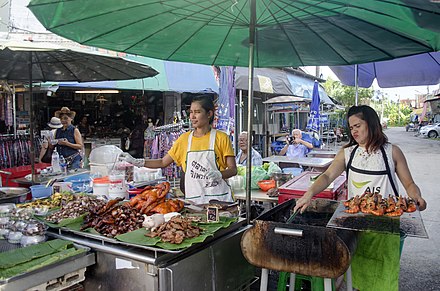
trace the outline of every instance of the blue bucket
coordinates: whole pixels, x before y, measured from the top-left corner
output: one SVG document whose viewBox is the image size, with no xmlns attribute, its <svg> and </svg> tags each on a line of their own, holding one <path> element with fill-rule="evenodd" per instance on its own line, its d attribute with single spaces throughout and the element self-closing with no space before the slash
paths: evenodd
<svg viewBox="0 0 440 291">
<path fill-rule="evenodd" d="M 77 193 L 78 192 L 89 192 L 93 189 L 90 186 L 91 179 L 89 173 L 84 173 L 86 174 L 81 174 L 70 177 L 64 179 L 64 182 L 71 182 L 72 184 L 72 191 Z"/>
<path fill-rule="evenodd" d="M 30 187 L 33 199 L 34 198 L 46 198 L 50 196 L 52 194 L 53 188 L 52 186 L 47 187 L 44 185 L 34 185 Z"/>
</svg>

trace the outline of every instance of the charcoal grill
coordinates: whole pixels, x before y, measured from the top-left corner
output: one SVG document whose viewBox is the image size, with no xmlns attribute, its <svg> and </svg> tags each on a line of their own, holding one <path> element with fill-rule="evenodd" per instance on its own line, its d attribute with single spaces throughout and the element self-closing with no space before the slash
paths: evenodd
<svg viewBox="0 0 440 291">
<path fill-rule="evenodd" d="M 338 202 L 326 199 L 315 199 L 304 213 L 297 215 L 291 223 L 286 223 L 292 212 L 297 200 L 293 199 L 275 207 L 255 219 L 253 227 L 247 230 L 242 237 L 241 245 L 244 256 L 251 264 L 262 268 L 324 278 L 336 278 L 345 273 L 350 265 L 351 259 L 356 247 L 357 239 L 356 233 L 350 230 L 327 228 L 326 226 L 338 206 Z"/>
</svg>

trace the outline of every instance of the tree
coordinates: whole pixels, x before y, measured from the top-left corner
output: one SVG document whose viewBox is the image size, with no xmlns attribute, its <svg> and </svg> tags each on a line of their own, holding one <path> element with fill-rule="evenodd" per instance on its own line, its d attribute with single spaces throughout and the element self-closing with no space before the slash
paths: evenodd
<svg viewBox="0 0 440 291">
<path fill-rule="evenodd" d="M 325 83 L 324 82 L 324 87 L 328 95 L 340 102 L 345 106 L 348 107 L 355 105 L 355 87 L 343 85 L 338 81 L 333 80 L 329 77 Z M 359 104 L 368 104 L 370 99 L 373 97 L 374 90 L 370 88 L 358 88 L 358 98 Z"/>
</svg>

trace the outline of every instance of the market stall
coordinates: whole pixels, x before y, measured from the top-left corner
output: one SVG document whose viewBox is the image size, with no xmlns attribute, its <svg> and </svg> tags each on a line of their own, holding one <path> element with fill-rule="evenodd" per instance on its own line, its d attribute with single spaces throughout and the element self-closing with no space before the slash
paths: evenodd
<svg viewBox="0 0 440 291">
<path fill-rule="evenodd" d="M 178 289 L 197 290 L 201 285 L 203 290 L 234 290 L 250 286 L 254 280 L 255 268 L 246 261 L 241 252 L 240 245 L 241 236 L 247 228 L 244 218 L 239 217 L 239 212 L 236 206 L 232 207 L 214 201 L 203 207 L 187 205 L 181 200 L 168 198 L 169 183 L 163 182 L 138 190 L 137 194 L 129 200 L 118 199 L 106 201 L 85 193 L 55 193 L 51 197 L 20 204 L 13 208 L 18 212 L 31 211 L 34 220 L 49 227 L 46 234 L 49 242 L 58 239 L 73 243 L 92 252 L 93 262 L 87 259 L 87 272 L 83 275 L 85 288 L 93 290 L 98 288 L 111 289 L 173 290 L 179 285 Z M 18 286 L 22 286 L 31 273 L 24 269 L 16 276 L 5 279 L 4 283 L 17 281 Z M 219 211 L 210 216 L 206 213 L 208 206 Z M 160 216 L 162 231 L 155 222 Z M 171 238 L 164 234 L 168 229 L 172 233 Z M 10 240 L 8 234 L 3 237 L 8 241 L 6 245 Z M 8 224 L 8 231 L 12 231 L 13 227 Z M 160 213 L 173 212 L 167 216 Z M 151 229 L 152 225 L 147 223 L 152 223 L 157 228 Z M 18 241 L 11 240 L 12 246 Z M 37 269 L 40 273 L 47 269 Z M 241 272 L 235 272 L 238 267 Z M 14 220 L 14 227 L 18 222 Z"/>
</svg>

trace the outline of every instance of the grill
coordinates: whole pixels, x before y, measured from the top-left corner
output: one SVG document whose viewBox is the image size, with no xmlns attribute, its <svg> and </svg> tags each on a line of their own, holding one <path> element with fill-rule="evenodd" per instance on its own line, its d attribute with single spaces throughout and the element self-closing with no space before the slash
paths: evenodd
<svg viewBox="0 0 440 291">
<path fill-rule="evenodd" d="M 315 199 L 305 212 L 296 216 L 292 222 L 287 223 L 297 200 L 293 199 L 275 207 L 255 219 L 253 227 L 246 231 L 242 238 L 241 245 L 244 256 L 251 264 L 262 268 L 293 273 L 326 278 L 336 278 L 345 273 L 349 266 L 356 247 L 356 233 L 351 230 L 327 228 L 326 226 L 338 206 L 338 202 L 326 199 Z"/>
</svg>

